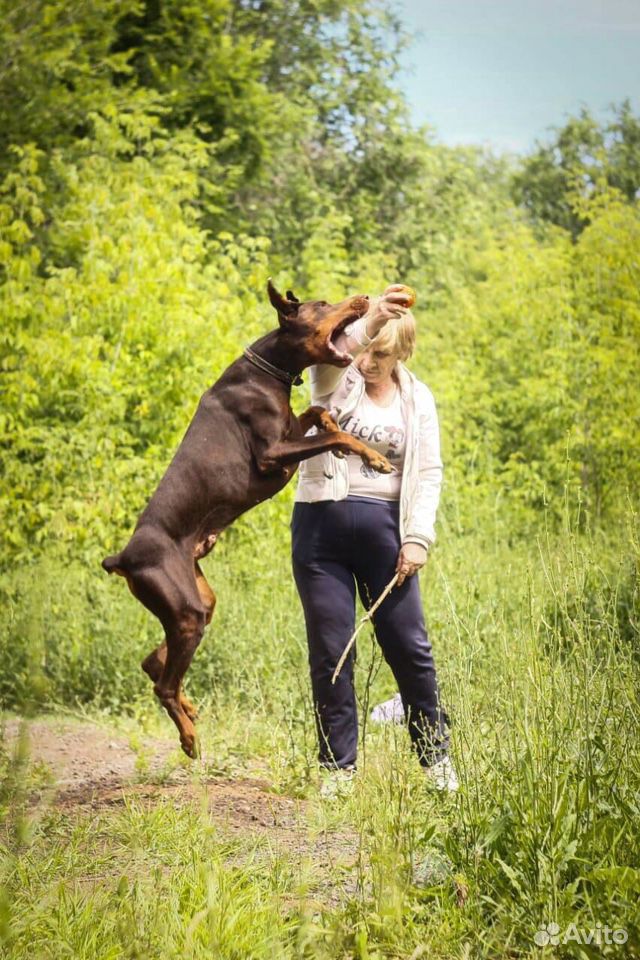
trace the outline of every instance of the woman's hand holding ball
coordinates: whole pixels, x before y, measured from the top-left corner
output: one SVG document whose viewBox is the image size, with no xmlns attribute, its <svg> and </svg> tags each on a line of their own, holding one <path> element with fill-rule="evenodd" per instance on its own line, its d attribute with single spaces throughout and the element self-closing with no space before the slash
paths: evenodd
<svg viewBox="0 0 640 960">
<path fill-rule="evenodd" d="M 416 301 L 416 293 L 414 289 L 402 284 L 390 284 L 384 291 L 381 297 L 373 303 L 368 315 L 366 332 L 369 337 L 374 337 L 389 320 L 396 319 L 403 311 L 412 307 Z"/>
<path fill-rule="evenodd" d="M 412 308 L 415 304 L 417 297 L 415 289 L 407 285 L 401 284 L 392 284 L 387 287 L 383 294 L 383 298 L 389 302 L 393 302 L 406 309 Z"/>
</svg>

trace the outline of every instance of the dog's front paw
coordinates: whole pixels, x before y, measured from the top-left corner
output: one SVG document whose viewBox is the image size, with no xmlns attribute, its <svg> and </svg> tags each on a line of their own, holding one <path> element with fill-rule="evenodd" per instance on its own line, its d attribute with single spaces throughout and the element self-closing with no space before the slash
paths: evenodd
<svg viewBox="0 0 640 960">
<path fill-rule="evenodd" d="M 394 468 L 392 464 L 381 454 L 373 450 L 369 450 L 361 456 L 365 463 L 374 470 L 379 473 L 386 474 L 393 472 Z"/>
<path fill-rule="evenodd" d="M 325 432 L 339 432 L 339 426 L 327 410 L 323 410 L 319 416 L 319 428 Z"/>
</svg>

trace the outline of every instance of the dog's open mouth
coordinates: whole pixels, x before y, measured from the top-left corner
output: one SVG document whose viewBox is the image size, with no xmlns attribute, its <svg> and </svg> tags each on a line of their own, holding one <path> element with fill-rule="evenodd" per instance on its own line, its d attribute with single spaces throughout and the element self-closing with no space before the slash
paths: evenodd
<svg viewBox="0 0 640 960">
<path fill-rule="evenodd" d="M 352 354 L 338 349 L 335 344 L 335 340 L 339 337 L 348 325 L 358 318 L 357 314 L 352 314 L 338 324 L 327 338 L 326 345 L 332 362 L 345 366 L 351 363 L 353 359 Z"/>
<path fill-rule="evenodd" d="M 326 342 L 326 346 L 331 358 L 330 362 L 336 365 L 347 366 L 353 361 L 353 356 L 348 352 L 339 350 L 335 344 L 336 339 L 340 336 L 348 325 L 359 319 L 368 311 L 368 301 L 363 301 L 362 305 L 355 309 L 347 316 L 337 324 L 327 338 Z"/>
</svg>

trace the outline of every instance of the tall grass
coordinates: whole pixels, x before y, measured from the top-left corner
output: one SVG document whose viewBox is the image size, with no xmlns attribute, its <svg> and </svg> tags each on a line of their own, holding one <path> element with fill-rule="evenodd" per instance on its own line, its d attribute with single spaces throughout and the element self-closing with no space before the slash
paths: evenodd
<svg viewBox="0 0 640 960">
<path fill-rule="evenodd" d="M 359 776 L 352 797 L 328 807 L 316 798 L 313 717 L 309 703 L 302 621 L 288 575 L 286 540 L 267 557 L 251 558 L 244 548 L 211 564 L 220 607 L 190 674 L 190 689 L 203 703 L 202 731 L 209 772 L 233 776 L 260 768 L 276 791 L 306 798 L 300 822 L 301 843 L 290 850 L 250 837 L 231 840 L 212 822 L 205 805 L 162 803 L 94 816 L 31 812 L 30 831 L 5 827 L 3 933 L 7 957 L 87 957 L 405 957 L 640 956 L 640 784 L 638 539 L 632 522 L 608 537 L 569 524 L 560 533 L 513 545 L 504 534 L 444 541 L 430 559 L 422 587 L 445 699 L 453 721 L 453 755 L 463 786 L 455 799 L 428 790 L 402 727 L 375 729 L 364 723 Z M 156 624 L 125 594 L 124 584 L 70 571 L 53 585 L 32 571 L 4 581 L 8 621 L 3 642 L 1 688 L 7 704 L 88 704 L 163 725 L 137 662 L 157 638 Z M 370 702 L 393 692 L 393 678 L 366 634 L 361 640 L 355 675 L 364 718 Z M 533 935 L 548 923 L 585 932 L 624 927 L 626 944 L 575 941 L 539 948 Z M 7 810 L 26 785 L 7 758 L 4 803 Z M 319 855 L 318 837 L 333 837 L 344 857 Z"/>
</svg>

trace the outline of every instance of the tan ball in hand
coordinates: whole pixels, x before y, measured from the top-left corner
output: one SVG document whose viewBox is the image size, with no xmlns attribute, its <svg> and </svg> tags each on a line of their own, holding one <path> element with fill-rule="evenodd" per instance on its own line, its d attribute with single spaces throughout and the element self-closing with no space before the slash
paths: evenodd
<svg viewBox="0 0 640 960">
<path fill-rule="evenodd" d="M 405 305 L 408 309 L 412 308 L 416 302 L 417 296 L 415 289 L 411 287 L 406 285 L 402 285 L 402 289 L 398 291 L 404 294 L 408 297 L 407 301 Z"/>
</svg>

